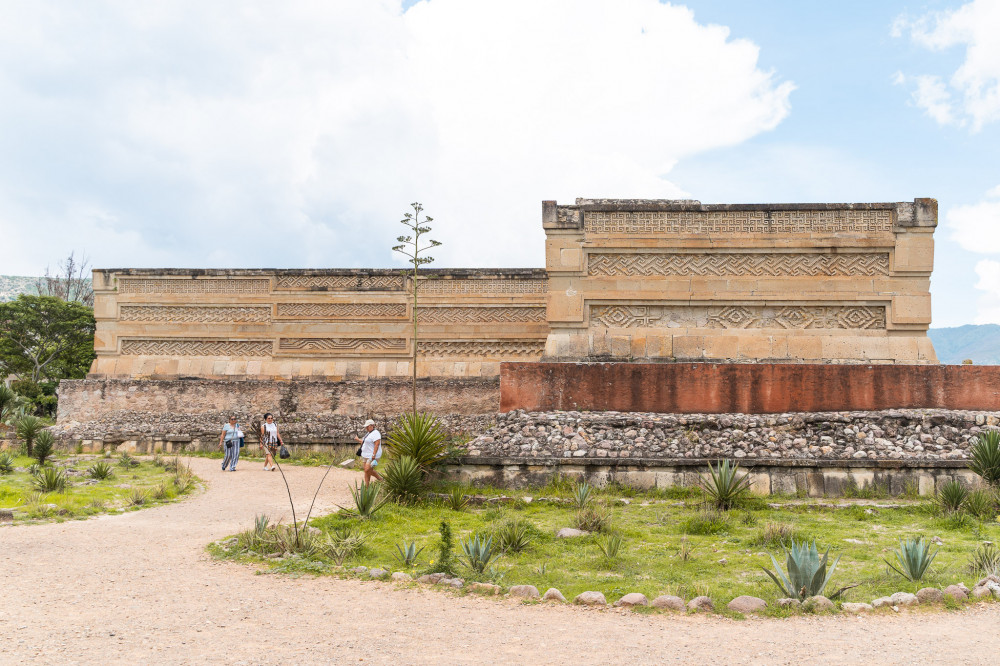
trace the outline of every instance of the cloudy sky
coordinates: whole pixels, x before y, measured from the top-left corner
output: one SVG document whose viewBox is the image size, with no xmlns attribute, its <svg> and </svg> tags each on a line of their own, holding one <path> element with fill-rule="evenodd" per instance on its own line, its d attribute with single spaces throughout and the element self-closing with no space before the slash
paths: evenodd
<svg viewBox="0 0 1000 666">
<path fill-rule="evenodd" d="M 0 0 L 0 274 L 36 275 L 72 251 L 86 253 L 95 267 L 351 267 L 400 265 L 390 250 L 410 201 L 421 201 L 434 220 L 437 267 L 542 266 L 541 200 L 586 197 L 694 198 L 709 203 L 899 201 L 935 196 L 942 206 L 932 287 L 935 327 L 1000 320 L 1000 0 L 904 1 L 694 0 L 669 4 L 655 0 L 295 0 L 284 3 L 187 0 L 139 3 L 122 0 Z"/>
</svg>

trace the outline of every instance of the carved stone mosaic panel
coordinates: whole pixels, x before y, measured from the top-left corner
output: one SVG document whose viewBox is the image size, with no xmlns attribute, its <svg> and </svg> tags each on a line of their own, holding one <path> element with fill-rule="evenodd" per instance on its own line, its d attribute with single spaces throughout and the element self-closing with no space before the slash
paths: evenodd
<svg viewBox="0 0 1000 666">
<path fill-rule="evenodd" d="M 420 292 L 428 294 L 439 294 L 443 295 L 456 294 L 540 294 L 545 293 L 547 286 L 547 281 L 542 279 L 428 279 L 420 281 Z"/>
<path fill-rule="evenodd" d="M 886 329 L 886 306 L 836 306 L 802 305 L 768 306 L 742 305 L 675 306 L 659 305 L 637 306 L 612 305 L 608 306 L 591 306 L 591 321 L 602 326 L 618 328 L 648 327 L 673 328 L 752 329 Z"/>
<path fill-rule="evenodd" d="M 584 213 L 585 232 L 599 234 L 786 234 L 851 232 L 862 233 L 891 232 L 893 227 L 893 212 L 887 209 L 867 210 L 836 209 L 832 210 L 761 211 L 749 210 L 697 212 L 693 211 L 636 211 L 614 212 L 588 211 Z"/>
<path fill-rule="evenodd" d="M 816 253 L 592 253 L 588 259 L 588 274 L 592 276 L 692 276 L 812 276 L 889 275 L 889 253 L 842 253 L 838 254 Z"/>
<path fill-rule="evenodd" d="M 363 319 L 405 319 L 407 315 L 407 307 L 405 303 L 277 303 L 277 318 L 294 318 L 340 320 Z"/>
<path fill-rule="evenodd" d="M 401 275 L 360 275 L 354 276 L 348 275 L 336 276 L 278 275 L 276 279 L 276 289 L 285 290 L 350 291 L 403 291 L 405 287 L 405 278 Z"/>
<path fill-rule="evenodd" d="M 177 356 L 228 356 L 251 357 L 267 357 L 272 355 L 273 343 L 269 340 L 209 340 L 187 339 L 149 339 L 127 338 L 121 340 L 121 355 Z"/>
<path fill-rule="evenodd" d="M 406 340 L 401 338 L 361 338 L 340 337 L 336 338 L 279 338 L 279 351 L 306 351 L 310 352 L 321 351 L 349 352 L 392 351 L 401 351 L 406 349 Z"/>
<path fill-rule="evenodd" d="M 438 358 L 449 357 L 476 357 L 489 358 L 540 357 L 544 351 L 545 339 L 535 340 L 477 341 L 420 341 L 418 351 L 421 356 Z"/>
<path fill-rule="evenodd" d="M 165 306 L 121 305 L 119 320 L 139 322 L 149 321 L 210 323 L 217 322 L 270 322 L 271 307 L 267 306 Z"/>
<path fill-rule="evenodd" d="M 546 322 L 546 307 L 428 307 L 419 309 L 419 322 L 436 323 L 505 323 Z"/>
<path fill-rule="evenodd" d="M 251 278 L 243 279 L 215 278 L 197 279 L 176 279 L 123 277 L 118 280 L 118 287 L 119 293 L 125 293 L 144 294 L 149 293 L 178 294 L 268 294 L 270 289 L 270 280 Z"/>
</svg>

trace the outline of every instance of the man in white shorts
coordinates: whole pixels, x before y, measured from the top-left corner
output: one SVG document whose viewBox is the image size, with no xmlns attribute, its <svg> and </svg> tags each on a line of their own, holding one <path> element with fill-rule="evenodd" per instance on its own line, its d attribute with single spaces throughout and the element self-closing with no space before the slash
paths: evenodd
<svg viewBox="0 0 1000 666">
<path fill-rule="evenodd" d="M 367 486 L 373 477 L 381 482 L 382 478 L 375 469 L 383 452 L 383 448 L 381 445 L 381 434 L 375 427 L 374 420 L 369 419 L 364 423 L 367 433 L 363 440 L 355 436 L 356 441 L 361 442 L 361 457 L 364 464 L 364 482 Z"/>
</svg>

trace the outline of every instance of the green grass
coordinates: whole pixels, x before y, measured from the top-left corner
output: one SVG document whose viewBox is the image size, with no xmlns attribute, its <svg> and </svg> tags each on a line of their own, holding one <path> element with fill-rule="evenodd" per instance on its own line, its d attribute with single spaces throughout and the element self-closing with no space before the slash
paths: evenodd
<svg viewBox="0 0 1000 666">
<path fill-rule="evenodd" d="M 0 509 L 13 509 L 15 524 L 60 521 L 153 506 L 171 501 L 193 490 L 195 484 L 180 492 L 174 482 L 175 474 L 149 461 L 142 461 L 137 467 L 126 469 L 118 465 L 118 457 L 105 458 L 98 455 L 84 455 L 69 456 L 62 454 L 50 460 L 46 466 L 61 469 L 67 474 L 67 486 L 64 492 L 38 493 L 32 485 L 32 475 L 26 470 L 35 460 L 26 456 L 16 456 L 14 464 L 19 471 L 6 475 L 0 475 Z M 87 470 L 101 460 L 113 465 L 114 476 L 108 479 L 96 481 L 87 474 Z M 132 494 L 146 492 L 146 499 L 141 505 L 131 503 Z"/>
<path fill-rule="evenodd" d="M 652 492 L 630 491 L 629 504 L 617 501 L 621 496 L 605 489 L 596 494 L 611 515 L 612 531 L 625 541 L 619 557 L 609 561 L 598 547 L 599 534 L 573 539 L 556 539 L 556 530 L 574 525 L 576 509 L 568 503 L 537 501 L 541 497 L 568 497 L 571 491 L 558 482 L 528 493 L 506 490 L 502 493 L 522 500 L 500 506 L 488 504 L 470 505 L 462 512 L 451 511 L 442 503 L 424 503 L 411 506 L 387 505 L 375 520 L 361 521 L 338 512 L 310 522 L 328 534 L 353 524 L 365 534 L 364 547 L 343 562 L 346 568 L 360 565 L 400 570 L 395 558 L 397 544 L 404 541 L 424 548 L 410 574 L 435 571 L 441 519 L 450 521 L 456 545 L 471 535 L 489 535 L 504 521 L 514 517 L 530 525 L 531 543 L 523 552 L 502 554 L 485 576 L 476 576 L 466 567 L 459 567 L 458 575 L 505 585 L 532 584 L 542 591 L 555 586 L 569 599 L 586 590 L 602 591 L 610 603 L 629 592 L 642 592 L 650 599 L 662 594 L 675 594 L 687 599 L 703 594 L 713 597 L 719 610 L 734 597 L 745 594 L 767 599 L 775 616 L 790 614 L 773 606 L 780 593 L 760 567 L 772 565 L 764 546 L 767 525 L 786 525 L 800 538 L 816 539 L 820 549 L 842 557 L 827 593 L 856 582 L 861 584 L 845 593 L 841 601 L 866 602 L 899 591 L 915 592 L 922 587 L 976 582 L 967 567 L 971 553 L 983 540 L 1000 541 L 1000 524 L 969 521 L 963 523 L 940 517 L 928 501 L 910 501 L 904 509 L 879 509 L 873 515 L 860 507 L 833 509 L 807 501 L 772 510 L 758 499 L 714 522 L 711 528 L 692 533 L 691 527 L 704 522 L 707 514 L 700 498 L 686 491 Z M 940 553 L 923 580 L 915 584 L 888 570 L 883 560 L 903 537 L 943 538 Z M 270 563 L 280 571 L 317 573 L 337 571 L 329 562 L 315 556 Z M 247 554 L 216 549 L 215 554 L 246 559 Z M 498 489 L 469 489 L 470 494 L 500 494 Z M 770 549 L 784 566 L 784 554 L 777 545 Z M 523 501 L 525 494 L 536 499 L 530 503 Z"/>
</svg>

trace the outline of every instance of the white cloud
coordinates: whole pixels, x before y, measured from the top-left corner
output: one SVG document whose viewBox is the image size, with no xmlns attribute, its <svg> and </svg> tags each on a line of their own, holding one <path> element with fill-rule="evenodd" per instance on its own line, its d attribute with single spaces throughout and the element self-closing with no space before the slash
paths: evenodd
<svg viewBox="0 0 1000 666">
<path fill-rule="evenodd" d="M 951 233 L 951 238 L 956 241 L 965 249 L 972 252 L 992 254 L 1000 253 L 1000 185 L 988 191 L 985 199 L 975 204 L 954 207 L 947 211 L 945 218 Z"/>
<path fill-rule="evenodd" d="M 151 3 L 93 2 L 84 11 L 73 4 L 39 1 L 6 7 L 0 38 L 0 234 L 11 241 L 2 273 L 35 273 L 72 249 L 86 252 L 97 266 L 350 266 L 385 265 L 395 261 L 389 250 L 409 201 L 420 200 L 435 219 L 435 237 L 442 241 L 437 266 L 542 265 L 541 199 L 587 196 L 681 197 L 687 194 L 664 177 L 678 160 L 713 148 L 733 145 L 775 127 L 788 113 L 792 85 L 757 67 L 758 47 L 719 26 L 699 24 L 688 9 L 651 0 L 505 0 L 432 0 L 402 11 L 399 0 L 350 0 L 298 3 L 195 2 Z"/>
<path fill-rule="evenodd" d="M 979 305 L 975 323 L 980 324 L 1000 324 L 1000 262 L 991 260 L 982 260 L 977 263 L 975 269 L 979 279 L 975 288 L 986 292 L 979 298 Z"/>
<path fill-rule="evenodd" d="M 951 76 L 947 85 L 939 76 L 925 75 L 914 77 L 917 87 L 913 94 L 914 101 L 940 124 L 970 125 L 974 133 L 988 123 L 1000 120 L 1000 42 L 997 38 L 997 32 L 1000 27 L 1000 3 L 996 0 L 973 0 L 953 11 L 929 13 L 915 20 L 899 17 L 894 22 L 890 31 L 893 36 L 901 36 L 907 30 L 915 43 L 932 50 L 941 50 L 957 46 L 965 47 L 965 60 Z M 952 93 L 961 99 L 952 101 Z"/>
</svg>

